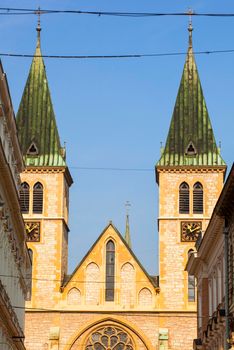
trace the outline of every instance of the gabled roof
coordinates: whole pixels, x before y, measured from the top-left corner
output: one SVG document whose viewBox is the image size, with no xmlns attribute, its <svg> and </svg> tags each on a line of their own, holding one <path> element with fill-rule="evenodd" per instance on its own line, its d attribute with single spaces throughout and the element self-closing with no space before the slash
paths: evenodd
<svg viewBox="0 0 234 350">
<path fill-rule="evenodd" d="M 112 227 L 115 233 L 124 245 L 127 250 L 128 250 L 130 254 L 146 276 L 149 281 L 153 286 L 154 288 L 158 288 L 158 281 L 157 277 L 153 276 L 150 276 L 144 268 L 127 243 L 121 234 L 113 224 L 111 221 L 110 222 L 104 229 L 87 253 L 81 261 L 77 266 L 71 275 L 65 277 L 63 284 L 61 287 L 63 290 L 69 282 L 70 281 L 71 281 L 73 277 L 81 266 L 88 256 L 99 242 L 104 234 L 105 234 L 110 227 Z"/>
<path fill-rule="evenodd" d="M 226 166 L 222 158 L 216 143 L 203 92 L 193 52 L 192 43 L 192 28 L 190 24 L 189 29 L 189 46 L 177 97 L 165 146 L 160 159 L 156 166 Z"/>
<path fill-rule="evenodd" d="M 16 119 L 17 119 L 18 135 L 26 166 L 66 166 L 65 157 L 65 151 L 61 146 L 54 112 L 44 63 L 42 56 L 40 44 L 40 27 L 37 29 L 38 33 L 37 46 L 21 101 L 20 104 Z"/>
</svg>

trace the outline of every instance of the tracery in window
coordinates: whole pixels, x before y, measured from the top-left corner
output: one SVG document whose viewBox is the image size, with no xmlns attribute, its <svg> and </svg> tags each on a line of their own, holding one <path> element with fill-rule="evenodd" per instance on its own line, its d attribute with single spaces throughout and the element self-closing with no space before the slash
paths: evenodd
<svg viewBox="0 0 234 350">
<path fill-rule="evenodd" d="M 28 213 L 29 211 L 29 190 L 30 190 L 29 186 L 27 182 L 23 182 L 21 185 L 20 190 L 20 204 L 21 212 L 24 213 Z"/>
<path fill-rule="evenodd" d="M 189 186 L 186 182 L 182 182 L 179 188 L 179 213 L 185 213 L 183 214 L 189 213 Z"/>
<path fill-rule="evenodd" d="M 38 182 L 34 185 L 33 190 L 33 213 L 37 213 L 39 214 L 43 212 L 43 185 L 39 182 Z"/>
<path fill-rule="evenodd" d="M 201 183 L 199 182 L 198 182 L 194 184 L 193 189 L 193 213 L 195 213 L 200 214 L 198 213 L 203 213 L 203 187 Z"/>
<path fill-rule="evenodd" d="M 85 349 L 86 350 L 133 350 L 133 342 L 131 338 L 127 332 L 120 328 L 112 326 L 107 326 L 99 329 L 92 333 L 89 337 L 86 344 Z"/>
<path fill-rule="evenodd" d="M 115 271 L 115 246 L 113 241 L 111 240 L 109 240 L 106 245 L 106 271 L 105 296 L 105 300 L 108 301 L 114 301 L 114 291 Z"/>
</svg>

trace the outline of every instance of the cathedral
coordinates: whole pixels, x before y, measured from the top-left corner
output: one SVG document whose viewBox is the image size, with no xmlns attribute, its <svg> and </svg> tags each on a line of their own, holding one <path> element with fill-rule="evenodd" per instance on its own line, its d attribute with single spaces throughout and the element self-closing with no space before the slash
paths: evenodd
<svg viewBox="0 0 234 350">
<path fill-rule="evenodd" d="M 156 180 L 159 187 L 159 214 L 158 218 L 159 240 L 159 276 L 150 276 L 132 251 L 128 224 L 127 220 L 125 237 L 121 234 L 112 222 L 107 223 L 97 239 L 72 273 L 68 274 L 67 268 L 68 256 L 68 224 L 69 190 L 73 180 L 66 162 L 65 151 L 61 144 L 41 50 L 40 27 L 37 28 L 37 45 L 17 115 L 17 124 L 20 143 L 26 167 L 21 176 L 20 204 L 24 219 L 28 245 L 32 262 L 32 283 L 26 307 L 25 344 L 27 350 L 182 350 L 191 350 L 197 331 L 196 296 L 196 284 L 193 276 L 189 276 L 185 268 L 189 253 L 194 249 L 195 242 L 208 225 L 212 212 L 223 186 L 226 167 L 216 143 L 194 57 L 192 43 L 192 28 L 190 24 L 188 49 L 166 142 L 155 168 Z"/>
</svg>

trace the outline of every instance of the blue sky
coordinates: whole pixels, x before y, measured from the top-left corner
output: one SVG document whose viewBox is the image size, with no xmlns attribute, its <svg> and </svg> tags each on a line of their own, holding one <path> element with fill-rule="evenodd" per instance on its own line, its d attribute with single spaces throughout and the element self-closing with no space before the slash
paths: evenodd
<svg viewBox="0 0 234 350">
<path fill-rule="evenodd" d="M 122 234 L 125 229 L 125 204 L 127 200 L 131 202 L 130 219 L 131 237 L 134 251 L 149 273 L 157 273 L 157 208 L 158 193 L 154 172 L 154 166 L 160 155 L 160 141 L 165 142 L 185 59 L 185 56 L 165 57 L 113 60 L 56 60 L 45 59 L 46 68 L 61 140 L 66 142 L 67 152 L 67 161 L 74 180 L 70 193 L 69 271 L 74 268 L 111 219 Z M 56 14 L 42 16 L 42 50 L 43 54 L 80 55 L 98 55 L 167 52 L 183 52 L 187 50 L 188 38 L 188 17 L 130 18 Z M 197 55 L 196 60 L 208 108 L 217 142 L 222 141 L 222 155 L 230 169 L 233 159 L 234 139 L 233 135 L 234 101 L 234 53 L 229 54 Z M 234 12 L 234 1 L 208 0 L 204 1 L 146 0 L 103 1 L 45 0 L 38 1 L 20 0 L 1 0 L 1 7 L 37 7 L 53 9 L 71 9 L 109 11 L 156 12 L 185 12 L 190 6 L 196 12 Z M 36 42 L 36 16 L 1 16 L 0 27 L 0 52 L 27 53 L 34 54 Z M 193 21 L 193 44 L 195 51 L 233 49 L 234 18 L 219 18 L 195 17 Z M 2 61 L 7 75 L 15 111 L 17 111 L 32 59 L 3 57 Z M 81 170 L 76 167 L 95 167 L 152 169 L 148 171 L 127 171 Z"/>
</svg>

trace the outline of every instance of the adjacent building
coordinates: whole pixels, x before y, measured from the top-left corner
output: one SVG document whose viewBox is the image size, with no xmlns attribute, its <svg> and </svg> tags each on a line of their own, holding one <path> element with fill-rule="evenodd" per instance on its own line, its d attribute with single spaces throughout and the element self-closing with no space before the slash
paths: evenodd
<svg viewBox="0 0 234 350">
<path fill-rule="evenodd" d="M 30 275 L 30 257 L 28 253 L 25 241 L 24 224 L 20 209 L 19 199 L 20 179 L 20 173 L 24 167 L 23 161 L 17 135 L 15 119 L 9 90 L 6 75 L 3 70 L 2 64 L 0 62 L 0 348 L 4 350 L 17 349 L 25 350 L 24 341 L 24 316 L 25 299 L 30 289 L 31 278 Z"/>
<path fill-rule="evenodd" d="M 188 263 L 186 268 L 189 273 L 196 276 L 197 282 L 198 304 L 198 328 L 197 337 L 194 341 L 194 350 L 200 349 L 205 350 L 213 350 L 234 349 L 233 324 L 233 316 L 234 304 L 233 295 L 234 291 L 233 258 L 234 226 L 234 204 L 233 200 L 234 196 L 234 165 L 230 172 L 220 196 L 215 207 L 210 221 L 204 236 L 197 241 L 196 250 L 189 257 Z"/>
<path fill-rule="evenodd" d="M 61 146 L 40 45 L 40 28 L 36 28 L 38 32 L 36 53 L 33 59 L 17 116 L 20 143 L 23 151 L 26 168 L 22 174 L 21 197 L 21 207 L 25 222 L 28 243 L 33 259 L 33 279 L 31 300 L 28 301 L 26 316 L 26 342 L 27 350 L 43 350 L 47 349 L 74 350 L 78 349 L 93 350 L 130 350 L 134 349 L 163 350 L 190 350 L 196 334 L 197 323 L 195 282 L 194 277 L 184 270 L 188 255 L 193 249 L 200 231 L 206 229 L 216 202 L 222 189 L 226 166 L 217 147 L 206 105 L 192 49 L 192 29 L 190 25 L 189 30 L 189 46 L 166 143 L 156 167 L 156 179 L 159 186 L 159 262 L 160 276 L 149 276 L 131 249 L 130 229 L 127 216 L 125 240 L 111 221 L 106 227 L 71 275 L 67 273 L 69 188 L 73 182 L 65 160 L 65 151 Z"/>
</svg>

